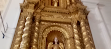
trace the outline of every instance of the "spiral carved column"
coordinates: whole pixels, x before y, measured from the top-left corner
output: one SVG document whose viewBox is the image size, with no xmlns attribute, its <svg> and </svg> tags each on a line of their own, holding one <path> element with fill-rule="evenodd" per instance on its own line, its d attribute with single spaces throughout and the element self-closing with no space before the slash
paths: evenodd
<svg viewBox="0 0 111 49">
<path fill-rule="evenodd" d="M 32 40 L 32 44 L 31 49 L 38 49 L 37 45 L 38 47 L 38 37 L 39 27 L 39 23 L 40 15 L 37 15 L 35 18 L 35 26 L 33 35 Z"/>
<path fill-rule="evenodd" d="M 9 49 L 19 49 L 22 38 L 23 30 L 25 23 L 25 18 L 24 13 L 21 13 L 21 15 L 19 19 L 15 33 L 12 43 L 11 48 Z"/>
<path fill-rule="evenodd" d="M 89 37 L 90 37 L 92 41 L 91 42 L 94 48 L 95 48 L 95 45 L 93 40 L 92 35 L 89 24 L 88 20 L 85 21 L 86 23 L 87 32 L 89 33 Z"/>
<path fill-rule="evenodd" d="M 91 35 L 90 37 L 90 34 L 87 29 L 86 26 L 85 20 L 81 20 L 80 25 L 81 25 L 81 29 L 83 38 L 85 49 L 95 49 L 94 45 L 95 44 L 91 42 L 93 42 Z"/>
<path fill-rule="evenodd" d="M 82 49 L 80 40 L 80 36 L 78 35 L 80 35 L 78 31 L 77 24 L 78 23 L 74 23 L 72 24 L 73 26 L 74 38 L 75 44 L 75 48 L 78 49 Z"/>
<path fill-rule="evenodd" d="M 30 41 L 30 37 L 31 31 L 32 17 L 32 14 L 34 13 L 28 12 L 26 13 L 28 14 L 26 18 L 25 28 L 23 30 L 22 41 L 21 42 L 20 49 L 29 49 L 30 43 L 29 45 Z"/>
</svg>

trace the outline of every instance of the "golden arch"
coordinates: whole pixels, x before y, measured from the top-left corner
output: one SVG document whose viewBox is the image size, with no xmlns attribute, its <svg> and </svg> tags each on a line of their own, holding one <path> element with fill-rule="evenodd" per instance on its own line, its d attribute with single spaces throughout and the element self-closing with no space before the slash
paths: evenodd
<svg viewBox="0 0 111 49">
<path fill-rule="evenodd" d="M 68 32 L 68 30 L 67 32 L 64 28 L 56 26 L 52 26 L 47 28 L 46 28 L 43 33 L 43 37 L 47 37 L 47 34 L 51 32 L 50 31 L 56 30 L 61 32 L 63 34 L 65 38 L 70 38 L 70 36 Z"/>
<path fill-rule="evenodd" d="M 75 48 L 74 47 L 74 42 L 73 35 L 72 37 L 70 33 L 72 33 L 68 31 L 64 28 L 59 26 L 49 26 L 49 27 L 44 29 L 42 36 L 43 36 L 42 41 L 41 45 L 42 44 L 41 48 L 44 49 L 46 48 L 46 40 L 47 36 L 50 32 L 55 30 L 61 32 L 63 34 L 64 38 L 68 40 L 65 40 L 64 45 L 65 43 L 64 47 L 67 49 Z M 67 46 L 70 45 L 72 46 Z"/>
</svg>

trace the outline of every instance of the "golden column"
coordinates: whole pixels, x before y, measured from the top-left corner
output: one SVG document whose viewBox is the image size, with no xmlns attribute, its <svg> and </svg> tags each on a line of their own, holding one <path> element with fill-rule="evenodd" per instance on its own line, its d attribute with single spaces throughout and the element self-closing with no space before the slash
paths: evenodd
<svg viewBox="0 0 111 49">
<path fill-rule="evenodd" d="M 74 21 L 72 25 L 73 27 L 74 36 L 75 46 L 76 49 L 82 49 L 81 44 L 80 37 L 80 33 L 78 32 L 77 21 L 78 20 Z"/>
<path fill-rule="evenodd" d="M 36 15 L 38 16 L 35 16 L 35 26 L 33 35 L 32 39 L 31 43 L 32 41 L 31 49 L 38 49 L 37 45 L 38 47 L 38 38 L 39 26 L 40 15 Z"/>
<path fill-rule="evenodd" d="M 82 19 L 80 22 L 82 34 L 84 43 L 85 49 L 95 49 L 95 48 L 91 35 L 90 37 L 90 32 L 87 32 L 90 30 L 87 30 L 86 25 L 87 27 L 85 20 L 87 19 Z"/>
<path fill-rule="evenodd" d="M 91 40 L 90 42 L 92 43 L 94 48 L 95 48 L 94 39 L 93 41 L 92 35 L 89 24 L 88 19 L 85 20 L 86 24 L 87 31 L 89 34 L 90 39 L 91 37 L 90 41 Z"/>
<path fill-rule="evenodd" d="M 31 34 L 31 30 L 32 24 L 32 20 L 34 9 L 34 4 L 30 4 L 26 5 L 27 8 L 23 10 L 26 10 L 25 14 L 27 14 L 26 19 L 25 26 L 23 30 L 22 41 L 21 39 L 20 49 L 28 49 L 30 45 L 30 40 L 31 36 L 30 38 Z M 24 7 L 25 7 L 25 6 L 24 5 Z"/>
<path fill-rule="evenodd" d="M 30 40 L 31 28 L 32 21 L 32 17 L 33 13 L 28 11 L 26 13 L 28 14 L 26 18 L 25 28 L 23 30 L 22 40 L 20 45 L 20 49 L 28 49 L 30 45 L 29 46 Z M 28 9 L 27 8 L 27 10 L 28 10 Z"/>
<path fill-rule="evenodd" d="M 22 14 L 21 12 L 20 18 L 19 18 L 16 30 L 14 36 L 11 47 L 10 49 L 19 49 L 20 45 L 22 39 L 23 29 L 25 25 L 25 15 L 23 14 L 26 12 L 23 12 Z"/>
</svg>

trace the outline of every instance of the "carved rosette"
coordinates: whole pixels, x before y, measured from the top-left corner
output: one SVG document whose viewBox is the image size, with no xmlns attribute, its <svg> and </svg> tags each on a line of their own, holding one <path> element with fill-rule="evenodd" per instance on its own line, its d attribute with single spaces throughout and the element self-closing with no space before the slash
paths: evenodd
<svg viewBox="0 0 111 49">
<path fill-rule="evenodd" d="M 95 49 L 93 41 L 91 35 L 90 37 L 90 32 L 87 32 L 90 30 L 87 30 L 86 26 L 87 26 L 85 22 L 85 20 L 81 20 L 80 25 L 81 25 L 81 29 L 83 38 L 85 49 Z"/>
<path fill-rule="evenodd" d="M 75 23 L 72 24 L 73 26 L 74 38 L 75 44 L 75 48 L 78 49 L 82 49 L 81 44 L 81 40 L 80 42 L 81 37 L 80 36 L 80 32 L 78 32 L 77 23 L 73 22 Z"/>
</svg>

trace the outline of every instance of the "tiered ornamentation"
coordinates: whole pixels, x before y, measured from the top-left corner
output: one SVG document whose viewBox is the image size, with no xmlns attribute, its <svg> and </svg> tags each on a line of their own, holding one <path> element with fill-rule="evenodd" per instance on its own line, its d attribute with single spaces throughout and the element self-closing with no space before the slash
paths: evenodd
<svg viewBox="0 0 111 49">
<path fill-rule="evenodd" d="M 95 49 L 95 48 L 92 36 L 88 22 L 87 18 L 88 12 L 86 9 L 86 6 L 83 5 L 81 1 L 77 0 L 25 0 L 23 4 L 21 4 L 21 12 L 20 16 L 16 29 L 15 34 L 13 39 L 12 44 L 10 49 Z"/>
</svg>

